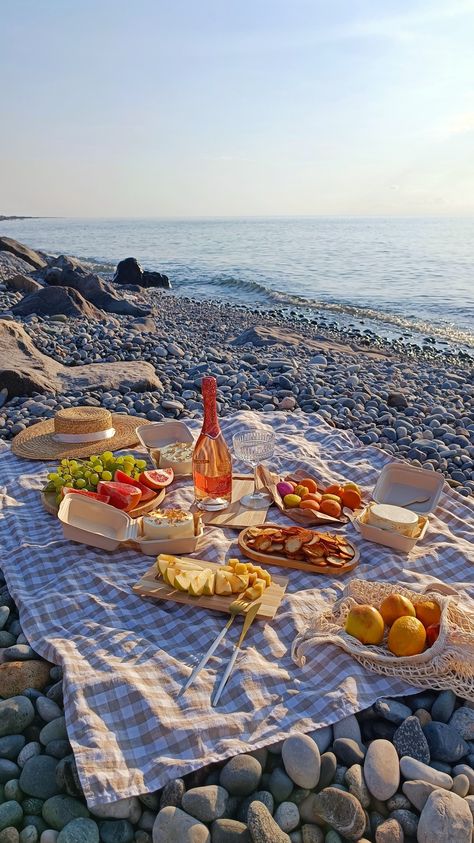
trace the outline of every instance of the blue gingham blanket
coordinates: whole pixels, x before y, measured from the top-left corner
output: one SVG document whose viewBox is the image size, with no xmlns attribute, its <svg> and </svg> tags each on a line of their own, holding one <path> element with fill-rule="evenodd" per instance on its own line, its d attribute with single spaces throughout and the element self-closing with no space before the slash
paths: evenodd
<svg viewBox="0 0 474 843">
<path fill-rule="evenodd" d="M 39 493 L 51 464 L 19 460 L 4 443 L 0 448 L 2 567 L 10 590 L 20 609 L 22 626 L 31 645 L 41 656 L 63 667 L 66 725 L 89 806 L 161 788 L 169 779 L 189 773 L 203 765 L 279 741 L 295 730 L 310 732 L 370 705 L 380 696 L 414 693 L 412 686 L 368 671 L 335 646 L 317 647 L 300 669 L 290 657 L 295 637 L 307 627 L 316 611 L 339 596 L 349 576 L 401 582 L 416 590 L 438 581 L 456 586 L 468 601 L 474 596 L 474 526 L 472 504 L 446 486 L 426 537 L 410 557 L 362 540 L 350 523 L 344 530 L 360 548 L 361 558 L 357 570 L 340 578 L 292 570 L 270 569 L 289 576 L 288 590 L 273 622 L 254 624 L 218 707 L 210 707 L 210 697 L 239 633 L 237 623 L 188 692 L 177 700 L 177 691 L 226 620 L 222 614 L 170 602 L 141 599 L 131 588 L 152 564 L 152 559 L 130 549 L 109 553 L 64 540 L 60 522 L 43 510 Z M 227 440 L 246 427 L 272 427 L 278 444 L 270 467 L 286 473 L 302 468 L 324 481 L 350 479 L 360 483 L 368 498 L 381 469 L 391 458 L 376 448 L 363 446 L 351 432 L 334 430 L 315 415 L 241 412 L 224 419 L 222 426 Z M 207 528 L 205 541 L 196 555 L 217 562 L 235 554 L 236 531 Z M 165 503 L 187 507 L 194 500 L 189 478 L 172 485 Z M 271 521 L 289 523 L 274 507 L 270 512 Z M 198 422 L 189 422 L 196 434 Z"/>
</svg>

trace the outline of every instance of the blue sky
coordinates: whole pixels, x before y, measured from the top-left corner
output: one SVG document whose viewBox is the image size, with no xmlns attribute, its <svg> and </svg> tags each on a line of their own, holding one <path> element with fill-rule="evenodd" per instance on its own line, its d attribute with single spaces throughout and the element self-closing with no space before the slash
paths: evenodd
<svg viewBox="0 0 474 843">
<path fill-rule="evenodd" d="M 472 214 L 474 203 L 474 0 L 223 0 L 0 0 L 0 76 L 4 93 L 0 137 L 0 213 L 88 216 L 204 216 L 270 214 L 439 215 Z"/>
</svg>

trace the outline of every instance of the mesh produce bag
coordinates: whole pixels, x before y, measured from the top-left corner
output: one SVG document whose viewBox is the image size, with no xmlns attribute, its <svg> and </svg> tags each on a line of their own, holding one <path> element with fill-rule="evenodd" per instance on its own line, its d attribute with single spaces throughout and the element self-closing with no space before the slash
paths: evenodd
<svg viewBox="0 0 474 843">
<path fill-rule="evenodd" d="M 306 661 L 306 656 L 316 645 L 330 643 L 342 648 L 366 668 L 388 677 L 393 676 L 419 688 L 425 687 L 438 690 L 451 689 L 459 696 L 474 701 L 474 614 L 458 603 L 460 597 L 441 584 L 438 591 L 432 585 L 429 592 L 417 593 L 394 583 L 371 582 L 357 579 L 351 581 L 346 587 L 341 598 L 331 607 L 316 615 L 309 626 L 297 637 L 293 645 L 292 654 L 294 661 L 302 667 Z M 435 643 L 419 655 L 400 657 L 392 655 L 386 645 L 387 631 L 381 645 L 365 645 L 345 632 L 345 622 L 350 609 L 357 604 L 369 604 L 379 609 L 384 598 L 395 592 L 405 596 L 415 605 L 434 599 L 441 606 L 441 617 L 439 635 Z"/>
</svg>

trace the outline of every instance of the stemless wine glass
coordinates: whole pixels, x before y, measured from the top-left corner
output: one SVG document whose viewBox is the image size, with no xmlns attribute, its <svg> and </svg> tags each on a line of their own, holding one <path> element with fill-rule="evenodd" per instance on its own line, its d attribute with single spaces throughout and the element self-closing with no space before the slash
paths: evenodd
<svg viewBox="0 0 474 843">
<path fill-rule="evenodd" d="M 251 464 L 254 470 L 254 492 L 241 498 L 241 504 L 248 508 L 255 509 L 261 508 L 268 504 L 269 496 L 267 493 L 257 491 L 257 468 L 260 462 L 272 457 L 275 445 L 275 434 L 271 431 L 264 431 L 256 429 L 250 429 L 233 436 L 233 444 L 235 453 L 237 458 L 243 461 Z"/>
</svg>

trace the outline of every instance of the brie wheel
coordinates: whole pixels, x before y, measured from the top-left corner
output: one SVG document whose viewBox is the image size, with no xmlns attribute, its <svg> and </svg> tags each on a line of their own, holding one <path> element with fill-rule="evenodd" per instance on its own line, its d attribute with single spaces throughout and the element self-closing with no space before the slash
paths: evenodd
<svg viewBox="0 0 474 843">
<path fill-rule="evenodd" d="M 398 533 L 408 537 L 414 537 L 418 529 L 419 522 L 419 518 L 417 514 L 405 508 L 393 505 L 385 504 L 377 504 L 373 503 L 368 508 L 366 518 L 366 523 L 372 526 Z"/>
<path fill-rule="evenodd" d="M 194 518 L 192 513 L 177 509 L 158 509 L 142 517 L 142 526 L 145 539 L 168 540 L 187 538 L 191 538 L 195 536 Z"/>
</svg>

